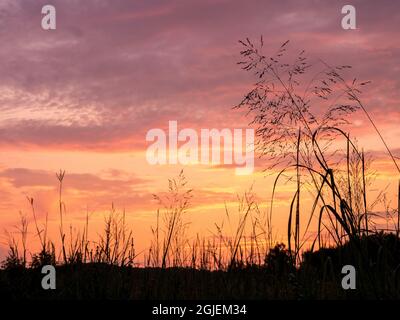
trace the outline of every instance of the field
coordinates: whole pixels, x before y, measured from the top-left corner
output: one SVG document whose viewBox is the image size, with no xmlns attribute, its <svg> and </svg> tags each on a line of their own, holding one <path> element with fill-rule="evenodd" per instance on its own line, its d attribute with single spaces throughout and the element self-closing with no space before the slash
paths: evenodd
<svg viewBox="0 0 400 320">
<path fill-rule="evenodd" d="M 241 267 L 225 271 L 213 271 L 190 268 L 146 268 L 124 267 L 101 263 L 72 264 L 57 267 L 57 290 L 43 290 L 40 283 L 42 279 L 41 268 L 17 268 L 0 271 L 0 295 L 1 299 L 36 300 L 40 299 L 61 300 L 96 300 L 100 299 L 127 300 L 256 300 L 264 299 L 275 300 L 363 299 L 400 299 L 400 277 L 398 269 L 400 262 L 400 240 L 393 236 L 377 235 L 362 240 L 361 244 L 370 256 L 354 255 L 356 249 L 352 248 L 352 244 L 348 244 L 339 249 L 325 249 L 312 253 L 306 253 L 304 262 L 297 268 L 290 263 L 290 255 L 281 245 L 270 251 L 263 265 Z M 357 270 L 357 290 L 343 290 L 341 284 L 342 276 L 340 267 L 345 264 L 353 264 Z"/>
<path fill-rule="evenodd" d="M 251 124 L 256 126 L 257 150 L 260 156 L 269 156 L 277 166 L 275 183 L 270 187 L 272 195 L 268 210 L 262 210 L 251 190 L 238 197 L 238 212 L 234 214 L 225 209 L 226 221 L 233 221 L 230 226 L 233 232 L 228 232 L 226 224 L 214 224 L 214 233 L 188 238 L 185 214 L 190 208 L 192 192 L 182 170 L 176 178 L 169 180 L 168 192 L 153 197 L 159 202 L 156 224 L 151 230 L 152 240 L 140 263 L 135 249 L 134 236 L 126 222 L 125 212 L 118 212 L 113 206 L 105 220 L 103 231 L 96 240 L 88 239 L 89 219 L 81 232 L 74 234 L 65 231 L 65 204 L 62 191 L 66 173 L 61 169 L 57 174 L 59 193 L 58 209 L 59 223 L 59 244 L 48 238 L 47 221 L 38 222 L 34 198 L 28 198 L 36 237 L 40 240 L 41 250 L 35 253 L 29 252 L 28 217 L 22 214 L 17 235 L 13 234 L 9 236 L 9 251 L 0 271 L 0 296 L 6 299 L 192 299 L 273 299 L 286 300 L 343 299 L 400 299 L 400 193 L 387 196 L 383 189 L 372 201 L 369 195 L 371 176 L 368 157 L 348 133 L 341 129 L 347 122 L 347 117 L 357 110 L 363 112 L 379 137 L 396 172 L 400 173 L 395 157 L 361 101 L 361 89 L 369 82 L 346 81 L 342 75 L 350 66 L 332 67 L 324 62 L 315 86 L 307 85 L 304 95 L 296 93 L 311 67 L 302 51 L 291 66 L 280 61 L 286 53 L 287 41 L 280 47 L 276 54 L 268 59 L 260 53 L 263 43 L 262 37 L 259 48 L 248 39 L 240 42 L 244 48 L 241 53 L 244 60 L 239 63 L 245 71 L 253 72 L 259 81 L 235 109 L 246 108 L 254 117 Z M 285 244 L 275 242 L 272 222 L 277 185 L 282 181 L 295 184 L 296 190 L 291 198 L 287 224 L 287 240 Z M 43 290 L 41 286 L 41 268 L 46 265 L 56 266 L 57 290 Z M 342 268 L 350 264 L 355 270 L 355 288 L 344 289 Z M 313 101 L 307 95 L 312 95 L 318 108 L 328 101 L 329 107 L 324 115 L 312 113 Z M 374 221 L 382 213 L 388 219 L 386 228 L 379 227 Z M 304 195 L 311 195 L 311 205 L 305 210 Z M 387 197 L 398 200 L 395 207 L 386 204 Z M 384 204 L 385 212 L 374 210 L 377 203 Z M 307 216 L 308 224 L 301 226 L 302 216 Z M 312 229 L 311 238 L 304 236 Z"/>
</svg>

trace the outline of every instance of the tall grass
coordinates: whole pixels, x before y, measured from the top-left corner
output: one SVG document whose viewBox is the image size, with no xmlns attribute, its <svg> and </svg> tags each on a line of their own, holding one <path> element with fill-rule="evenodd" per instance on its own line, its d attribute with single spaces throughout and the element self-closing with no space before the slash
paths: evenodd
<svg viewBox="0 0 400 320">
<path fill-rule="evenodd" d="M 151 228 L 153 238 L 148 249 L 144 254 L 142 263 L 138 261 L 138 256 L 142 253 L 136 254 L 132 231 L 127 225 L 125 211 L 118 212 L 112 204 L 109 214 L 105 216 L 103 231 L 98 236 L 98 240 L 90 240 L 88 235 L 89 225 L 89 212 L 86 212 L 85 223 L 82 232 L 69 225 L 69 234 L 65 233 L 65 204 L 62 197 L 62 184 L 67 176 L 63 170 L 56 176 L 59 184 L 59 199 L 58 203 L 60 242 L 60 247 L 58 251 L 55 242 L 48 238 L 48 215 L 45 216 L 45 221 L 42 226 L 36 214 L 35 202 L 33 198 L 28 198 L 35 231 L 32 236 L 38 239 L 41 250 L 37 253 L 31 253 L 30 260 L 26 256 L 29 251 L 26 244 L 28 240 L 28 218 L 21 213 L 21 219 L 19 229 L 22 246 L 22 252 L 20 243 L 13 234 L 9 232 L 9 255 L 4 263 L 4 267 L 11 268 L 20 266 L 25 267 L 29 265 L 34 268 L 47 264 L 64 265 L 68 264 L 97 263 L 121 266 L 147 266 L 163 268 L 172 267 L 189 267 L 207 270 L 227 270 L 263 264 L 267 253 L 274 243 L 271 218 L 268 212 L 260 208 L 252 189 L 237 197 L 237 213 L 233 214 L 226 205 L 224 221 L 214 224 L 215 231 L 205 235 L 197 235 L 193 239 L 186 233 L 190 225 L 185 217 L 188 213 L 193 190 L 187 187 L 187 180 L 182 171 L 177 177 L 168 181 L 168 188 L 166 192 L 154 196 L 161 208 L 156 211 L 156 226 Z"/>
<path fill-rule="evenodd" d="M 254 87 L 235 108 L 247 108 L 249 114 L 255 114 L 251 124 L 257 125 L 258 149 L 261 156 L 268 156 L 273 163 L 284 167 L 278 174 L 274 182 L 270 209 L 272 213 L 274 199 L 278 182 L 289 174 L 288 180 L 296 180 L 296 191 L 293 196 L 289 211 L 287 235 L 289 250 L 296 261 L 300 262 L 300 253 L 305 241 L 301 241 L 301 232 L 305 236 L 313 220 L 317 218 L 317 233 L 311 249 L 317 243 L 321 249 L 321 235 L 324 230 L 338 246 L 349 240 L 355 241 L 363 236 L 371 233 L 369 224 L 370 214 L 367 203 L 367 175 L 364 151 L 359 151 L 349 134 L 345 133 L 340 127 L 349 123 L 347 116 L 361 109 L 379 136 L 396 169 L 400 173 L 396 160 L 360 98 L 361 90 L 369 81 L 359 82 L 355 79 L 349 84 L 340 73 L 352 68 L 346 65 L 332 67 L 320 60 L 311 64 L 303 51 L 291 58 L 295 62 L 288 62 L 287 53 L 288 41 L 283 44 L 274 55 L 268 57 L 263 54 L 263 40 L 261 36 L 259 47 L 248 39 L 240 42 L 244 49 L 241 52 L 242 59 L 239 63 L 245 71 L 253 72 L 257 79 Z M 301 195 L 305 192 L 311 192 L 314 198 L 313 205 L 303 232 L 301 230 Z M 344 153 L 345 163 L 345 173 L 341 174 L 341 167 L 335 163 L 335 155 L 338 151 L 336 142 L 340 137 L 344 138 L 346 145 Z M 336 147 L 333 153 L 327 152 L 333 143 Z M 352 171 L 356 165 L 358 170 Z"/>
<path fill-rule="evenodd" d="M 220 223 L 210 222 L 213 231 L 208 234 L 189 236 L 189 213 L 193 193 L 182 170 L 176 178 L 168 180 L 168 187 L 165 193 L 154 195 L 159 205 L 155 218 L 157 224 L 150 229 L 152 240 L 143 254 L 143 263 L 138 261 L 139 254 L 135 249 L 133 233 L 127 224 L 125 211 L 119 212 L 112 206 L 104 221 L 104 228 L 96 240 L 89 240 L 89 212 L 86 212 L 85 226 L 81 232 L 69 225 L 69 238 L 66 232 L 65 217 L 67 211 L 62 190 L 68 179 L 63 169 L 56 174 L 58 182 L 58 205 L 60 249 L 48 237 L 48 215 L 43 227 L 38 220 L 33 198 L 28 198 L 35 229 L 34 236 L 38 238 L 41 246 L 40 252 L 27 257 L 28 223 L 27 217 L 21 214 L 19 240 L 9 233 L 9 254 L 4 264 L 5 268 L 30 266 L 35 267 L 45 264 L 71 264 L 96 263 L 127 267 L 140 266 L 161 268 L 182 267 L 205 270 L 235 270 L 244 268 L 268 266 L 275 270 L 277 265 L 291 271 L 293 266 L 301 266 L 305 250 L 322 250 L 332 242 L 339 248 L 351 243 L 365 256 L 361 243 L 366 237 L 378 235 L 381 231 L 373 225 L 374 206 L 384 198 L 383 192 L 373 201 L 369 201 L 368 190 L 370 176 L 367 158 L 355 141 L 340 126 L 347 123 L 346 116 L 361 108 L 367 113 L 358 95 L 365 82 L 348 84 L 338 72 L 349 69 L 349 66 L 331 67 L 323 63 L 324 68 L 302 84 L 301 79 L 313 65 L 308 63 L 303 51 L 296 56 L 293 64 L 282 62 L 287 44 L 282 45 L 274 56 L 267 58 L 249 39 L 240 42 L 246 48 L 241 52 L 246 61 L 240 62 L 244 70 L 255 72 L 258 81 L 237 107 L 246 107 L 255 114 L 252 124 L 257 125 L 258 149 L 262 156 L 269 155 L 276 165 L 281 167 L 272 186 L 272 196 L 268 209 L 262 209 L 252 189 L 237 197 L 237 213 L 233 213 L 226 204 L 224 220 Z M 287 239 L 288 255 L 283 244 L 276 246 L 276 237 L 272 224 L 273 211 L 278 185 L 282 180 L 295 182 L 295 190 L 290 203 L 287 225 Z M 328 104 L 326 112 L 318 117 L 312 111 L 314 97 Z M 397 210 L 392 210 L 397 216 L 393 219 L 394 231 L 398 239 L 400 229 L 400 181 Z M 304 196 L 312 194 L 311 208 L 306 210 Z M 311 240 L 306 235 L 313 225 L 317 231 Z M 344 143 L 343 151 L 339 155 L 337 147 L 340 137 Z M 397 168 L 396 160 L 385 142 L 385 146 Z M 334 153 L 329 150 L 333 144 L 335 148 Z M 304 214 L 306 223 L 302 225 Z"/>
</svg>

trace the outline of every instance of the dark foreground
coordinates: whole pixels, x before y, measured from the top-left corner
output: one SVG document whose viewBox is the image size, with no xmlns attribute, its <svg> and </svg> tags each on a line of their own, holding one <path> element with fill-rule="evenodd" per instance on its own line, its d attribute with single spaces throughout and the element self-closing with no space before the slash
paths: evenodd
<svg viewBox="0 0 400 320">
<path fill-rule="evenodd" d="M 25 299 L 32 300 L 51 299 L 62 300 L 69 299 L 162 300 L 230 300 L 234 299 L 247 300 L 273 299 L 284 300 L 343 299 L 400 299 L 400 247 L 398 238 L 394 236 L 373 237 L 354 245 L 349 243 L 340 248 L 326 249 L 304 255 L 301 266 L 295 269 L 291 264 L 287 251 L 281 245 L 274 248 L 266 258 L 264 266 L 235 267 L 228 271 L 210 271 L 185 268 L 142 268 L 120 267 L 103 264 L 79 264 L 60 266 L 56 267 L 56 290 L 44 290 L 41 285 L 43 275 L 40 268 L 13 268 L 0 271 L 0 299 Z M 356 289 L 343 290 L 342 285 L 342 267 L 346 264 L 354 265 L 356 272 Z"/>
</svg>

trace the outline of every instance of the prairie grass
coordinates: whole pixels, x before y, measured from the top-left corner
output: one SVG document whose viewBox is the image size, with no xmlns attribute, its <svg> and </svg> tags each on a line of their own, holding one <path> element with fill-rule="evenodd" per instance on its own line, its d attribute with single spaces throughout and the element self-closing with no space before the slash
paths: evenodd
<svg viewBox="0 0 400 320">
<path fill-rule="evenodd" d="M 82 232 L 70 232 L 65 241 L 66 263 L 63 257 L 63 249 L 57 251 L 53 242 L 45 237 L 47 223 L 41 228 L 37 221 L 37 228 L 45 244 L 39 254 L 31 254 L 31 259 L 27 259 L 28 226 L 26 216 L 21 215 L 18 240 L 10 235 L 10 249 L 0 274 L 0 296 L 18 298 L 97 299 L 101 298 L 132 299 L 294 299 L 400 298 L 400 243 L 397 226 L 397 212 L 392 210 L 387 223 L 393 224 L 393 229 L 380 231 L 371 227 L 368 234 L 359 228 L 363 215 L 357 219 L 344 212 L 339 224 L 348 240 L 339 241 L 333 246 L 324 246 L 322 234 L 320 247 L 317 251 L 312 247 L 301 251 L 299 261 L 294 260 L 294 254 L 283 244 L 276 244 L 272 230 L 270 210 L 261 210 L 251 189 L 238 198 L 238 209 L 235 215 L 226 208 L 224 221 L 215 225 L 215 231 L 208 235 L 198 235 L 192 240 L 187 235 L 186 210 L 190 210 L 191 189 L 187 187 L 185 178 L 182 172 L 177 179 L 170 180 L 167 195 L 157 196 L 165 211 L 157 210 L 157 225 L 152 228 L 153 239 L 142 263 L 138 262 L 132 234 L 125 222 L 125 211 L 118 212 L 113 206 L 104 221 L 104 228 L 97 241 L 88 241 L 89 215 L 86 215 L 86 224 Z M 38 288 L 40 273 L 38 269 L 45 264 L 52 264 L 57 266 L 57 284 L 64 289 L 51 295 Z M 351 264 L 357 267 L 357 290 L 352 292 L 341 290 L 341 266 Z"/>
<path fill-rule="evenodd" d="M 154 298 L 161 299 L 237 298 L 260 299 L 400 298 L 400 180 L 397 198 L 397 208 L 391 208 L 384 189 L 372 201 L 368 191 L 374 174 L 368 169 L 370 161 L 358 144 L 340 127 L 347 123 L 346 117 L 359 109 L 363 111 L 379 136 L 398 173 L 400 172 L 396 159 L 360 99 L 361 88 L 369 82 L 346 82 L 340 72 L 348 70 L 350 66 L 332 67 L 322 61 L 317 62 L 323 68 L 307 79 L 302 78 L 316 65 L 309 63 L 302 50 L 293 63 L 283 62 L 288 42 L 282 45 L 274 56 L 268 58 L 262 54 L 263 38 L 259 48 L 248 39 L 241 41 L 243 61 L 239 62 L 244 70 L 253 72 L 258 79 L 253 88 L 236 108 L 246 108 L 254 117 L 250 124 L 257 126 L 258 150 L 260 156 L 271 158 L 279 170 L 272 187 L 272 196 L 268 209 L 263 209 L 252 189 L 237 197 L 237 213 L 232 213 L 226 205 L 223 222 L 210 222 L 213 232 L 189 237 L 190 220 L 186 217 L 191 205 L 192 193 L 183 171 L 175 178 L 169 180 L 167 192 L 153 197 L 160 203 L 155 215 L 156 223 L 151 229 L 152 239 L 145 253 L 136 253 L 133 234 L 126 222 L 126 211 L 118 212 L 113 206 L 105 219 L 102 233 L 93 241 L 88 238 L 89 216 L 87 212 L 83 231 L 75 231 L 70 225 L 69 236 L 65 231 L 64 218 L 67 210 L 62 194 L 65 172 L 61 170 L 57 174 L 59 197 L 58 204 L 60 249 L 48 238 L 47 217 L 43 227 L 37 220 L 34 198 L 28 198 L 36 234 L 42 249 L 28 258 L 28 218 L 21 213 L 17 237 L 9 233 L 9 253 L 3 264 L 4 271 L 0 272 L 0 282 L 8 284 L 13 270 L 24 273 L 25 288 L 32 288 L 35 269 L 45 264 L 56 264 L 62 275 L 59 283 L 66 286 L 59 298 L 99 298 L 104 297 L 142 299 Z M 291 199 L 288 215 L 286 244 L 277 243 L 273 226 L 274 202 L 279 182 L 293 182 L 296 187 Z M 341 267 L 345 264 L 353 264 L 357 270 L 357 291 L 345 291 L 340 287 Z M 45 296 L 34 288 L 24 292 L 22 284 L 11 290 L 11 295 L 20 297 Z M 378 203 L 385 206 L 386 228 L 380 228 L 374 222 L 379 214 L 375 209 Z M 327 106 L 325 113 L 313 112 L 314 105 L 321 106 L 320 101 Z M 312 195 L 310 210 L 304 209 L 305 195 Z M 310 239 L 309 232 L 313 227 L 316 231 Z M 68 284 L 68 276 L 78 280 Z M 305 214 L 307 225 L 300 224 Z M 98 282 L 98 277 L 112 280 Z"/>
</svg>

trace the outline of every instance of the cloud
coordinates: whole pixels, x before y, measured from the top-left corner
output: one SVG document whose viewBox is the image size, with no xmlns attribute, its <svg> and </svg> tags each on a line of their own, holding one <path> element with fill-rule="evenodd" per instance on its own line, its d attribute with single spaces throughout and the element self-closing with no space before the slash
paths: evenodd
<svg viewBox="0 0 400 320">
<path fill-rule="evenodd" d="M 64 178 L 64 187 L 66 190 L 73 189 L 84 191 L 94 191 L 94 192 L 103 190 L 116 191 L 121 191 L 129 189 L 137 185 L 142 184 L 145 180 L 136 177 L 113 179 L 104 179 L 98 176 L 91 174 L 71 173 L 67 173 Z M 55 173 L 42 170 L 33 170 L 25 168 L 9 168 L 0 172 L 0 177 L 9 179 L 13 186 L 17 188 L 32 187 L 58 187 L 58 181 Z M 116 173 L 115 169 L 113 172 Z M 120 176 L 121 173 L 118 171 Z"/>
<path fill-rule="evenodd" d="M 241 1 L 171 1 L 167 3 L 158 1 L 130 2 L 121 1 L 53 1 L 57 11 L 57 31 L 45 32 L 39 27 L 41 2 L 7 1 L 0 8 L 1 21 L 0 35 L 2 39 L 0 74 L 0 136 L 3 148 L 19 147 L 69 148 L 113 150 L 128 148 L 122 141 L 133 139 L 136 148 L 143 148 L 143 138 L 146 131 L 159 124 L 161 120 L 179 120 L 186 125 L 198 124 L 207 127 L 230 126 L 248 121 L 229 109 L 237 103 L 253 81 L 237 67 L 239 47 L 236 40 L 248 36 L 256 39 L 263 33 L 267 49 L 273 52 L 284 40 L 291 39 L 296 49 L 306 49 L 313 57 L 321 57 L 330 62 L 352 64 L 361 77 L 375 81 L 367 96 L 371 110 L 390 110 L 398 116 L 399 84 L 396 67 L 399 63 L 399 46 L 393 39 L 399 20 L 396 15 L 399 5 L 388 1 L 378 3 L 371 1 L 355 2 L 358 14 L 359 29 L 353 32 L 342 30 L 340 26 L 340 3 L 306 1 L 300 7 L 296 1 L 269 2 L 256 0 L 245 3 Z M 378 119 L 383 126 L 385 119 Z"/>
</svg>

